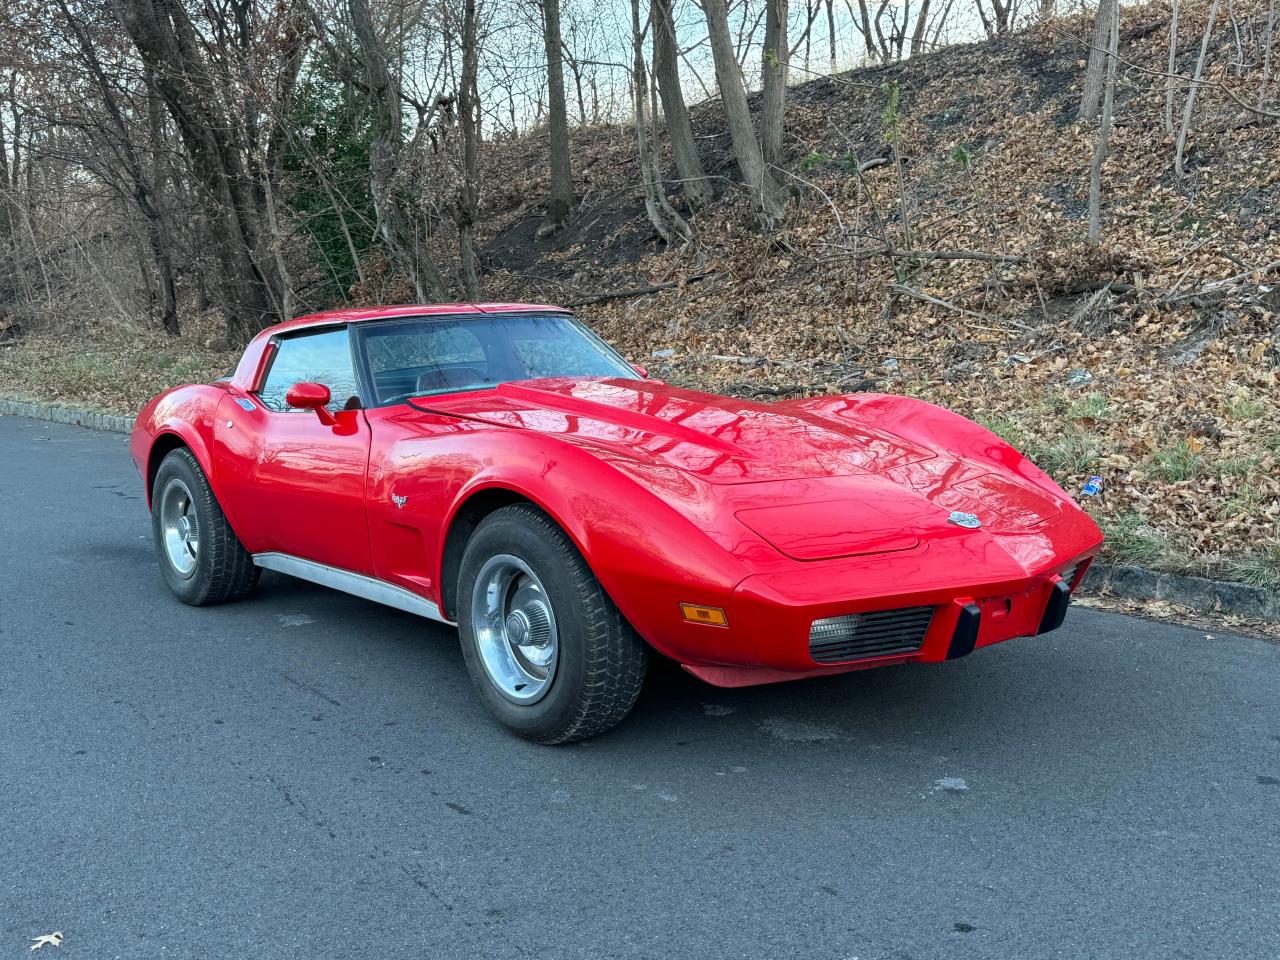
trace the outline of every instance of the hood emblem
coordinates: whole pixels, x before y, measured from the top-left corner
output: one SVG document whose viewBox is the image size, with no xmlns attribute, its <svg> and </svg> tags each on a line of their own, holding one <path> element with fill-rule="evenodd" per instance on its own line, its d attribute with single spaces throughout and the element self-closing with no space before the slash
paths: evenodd
<svg viewBox="0 0 1280 960">
<path fill-rule="evenodd" d="M 981 525 L 981 519 L 975 514 L 958 511 L 951 511 L 947 521 L 967 529 L 978 529 Z"/>
<path fill-rule="evenodd" d="M 391 498 L 398 510 L 404 507 L 408 501 L 408 497 L 392 494 Z"/>
</svg>

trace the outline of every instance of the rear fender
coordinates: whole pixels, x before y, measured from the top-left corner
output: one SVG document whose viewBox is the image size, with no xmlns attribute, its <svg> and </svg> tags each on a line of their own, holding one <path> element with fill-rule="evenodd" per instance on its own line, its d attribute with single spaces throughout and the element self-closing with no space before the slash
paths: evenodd
<svg viewBox="0 0 1280 960">
<path fill-rule="evenodd" d="M 218 479 L 211 454 L 218 404 L 227 397 L 224 389 L 213 386 L 196 385 L 175 388 L 158 396 L 139 413 L 130 440 L 131 455 L 146 485 L 147 500 L 150 507 L 154 475 L 165 455 L 177 447 L 187 447 L 197 459 L 216 496 L 218 491 Z"/>
</svg>

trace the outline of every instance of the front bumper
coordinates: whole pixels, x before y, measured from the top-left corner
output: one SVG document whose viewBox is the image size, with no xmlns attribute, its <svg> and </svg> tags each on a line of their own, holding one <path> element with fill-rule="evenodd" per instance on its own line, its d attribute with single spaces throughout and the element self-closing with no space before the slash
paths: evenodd
<svg viewBox="0 0 1280 960">
<path fill-rule="evenodd" d="M 687 671 L 718 686 L 740 686 L 840 673 L 906 662 L 939 662 L 966 656 L 974 650 L 1010 639 L 1047 633 L 1061 625 L 1071 596 L 1092 560 L 1092 553 L 1049 565 L 1033 575 L 957 585 L 930 587 L 855 601 L 830 597 L 829 584 L 779 582 L 778 578 L 750 577 L 735 590 L 730 616 L 743 656 L 733 664 L 684 664 Z M 832 659 L 830 643 L 820 647 L 811 641 L 811 628 L 819 620 L 855 621 L 865 613 L 865 623 L 884 623 L 884 616 L 900 610 L 909 615 L 923 608 L 933 609 L 922 634 L 905 645 L 893 645 L 894 652 L 877 654 L 875 644 L 858 649 L 851 644 L 848 659 Z"/>
</svg>

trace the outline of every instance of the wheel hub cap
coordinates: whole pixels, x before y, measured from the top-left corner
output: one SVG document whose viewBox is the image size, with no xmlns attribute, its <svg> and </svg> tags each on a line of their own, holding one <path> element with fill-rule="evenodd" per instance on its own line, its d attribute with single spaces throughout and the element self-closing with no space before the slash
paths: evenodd
<svg viewBox="0 0 1280 960">
<path fill-rule="evenodd" d="M 487 560 L 477 577 L 472 597 L 472 626 L 478 651 L 488 677 L 504 698 L 519 704 L 531 704 L 542 698 L 549 688 L 556 668 L 558 655 L 558 634 L 553 608 L 541 581 L 525 561 L 510 555 L 498 555 Z"/>
<path fill-rule="evenodd" d="M 190 491 L 182 479 L 172 478 L 165 486 L 159 497 L 158 505 L 161 544 L 165 558 L 175 573 L 184 579 L 190 578 L 195 572 L 200 548 L 198 516 Z"/>
</svg>

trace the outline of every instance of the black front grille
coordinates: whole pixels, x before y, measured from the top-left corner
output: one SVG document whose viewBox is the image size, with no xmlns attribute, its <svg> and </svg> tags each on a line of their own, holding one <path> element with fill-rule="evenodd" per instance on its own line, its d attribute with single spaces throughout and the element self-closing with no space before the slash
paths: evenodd
<svg viewBox="0 0 1280 960">
<path fill-rule="evenodd" d="M 935 610 L 931 605 L 868 612 L 822 619 L 813 622 L 810 633 L 810 652 L 813 660 L 820 663 L 832 663 L 917 652 L 922 646 Z"/>
</svg>

